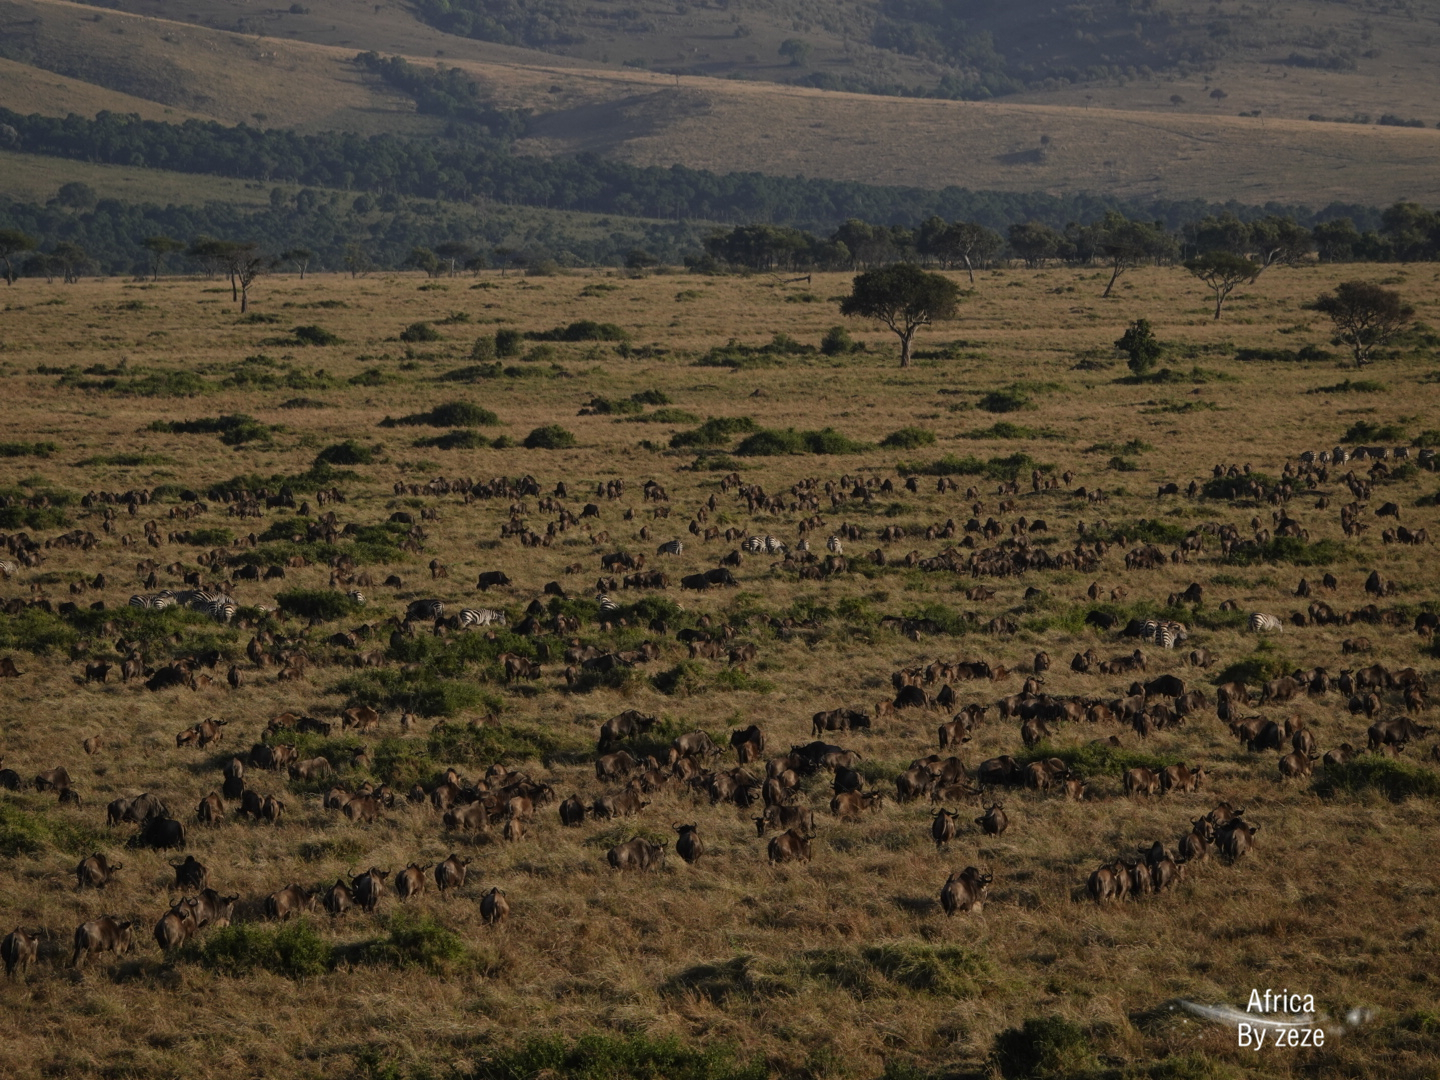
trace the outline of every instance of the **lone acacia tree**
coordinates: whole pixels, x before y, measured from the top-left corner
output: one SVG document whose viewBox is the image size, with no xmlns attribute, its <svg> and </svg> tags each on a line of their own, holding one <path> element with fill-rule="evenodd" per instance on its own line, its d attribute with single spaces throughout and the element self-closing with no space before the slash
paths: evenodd
<svg viewBox="0 0 1440 1080">
<path fill-rule="evenodd" d="M 1414 307 L 1403 300 L 1399 293 L 1368 282 L 1350 281 L 1339 284 L 1333 293 L 1323 294 L 1305 307 L 1327 315 L 1335 325 L 1337 337 L 1351 347 L 1357 369 L 1370 361 L 1373 350 L 1387 343 L 1414 318 Z"/>
<path fill-rule="evenodd" d="M 32 237 L 18 230 L 5 229 L 0 231 L 0 261 L 4 266 L 4 274 L 7 285 L 13 286 L 17 276 L 13 263 L 14 258 L 23 253 L 37 248 L 37 241 Z"/>
<path fill-rule="evenodd" d="M 145 238 L 141 244 L 149 254 L 152 276 L 152 281 L 158 281 L 158 274 L 165 260 L 169 254 L 184 249 L 185 245 L 178 240 L 165 235 L 156 235 Z"/>
<path fill-rule="evenodd" d="M 859 275 L 854 279 L 851 294 L 841 302 L 841 315 L 874 319 L 884 323 L 901 339 L 901 368 L 910 366 L 912 340 L 918 329 L 935 321 L 952 318 L 959 298 L 959 286 L 942 275 L 925 271 L 911 264 L 899 263 Z"/>
<path fill-rule="evenodd" d="M 1185 269 L 1212 289 L 1215 300 L 1214 319 L 1220 319 L 1223 303 L 1238 285 L 1254 281 L 1264 268 L 1259 264 L 1243 256 L 1225 250 L 1214 250 L 1185 262 Z"/>
</svg>

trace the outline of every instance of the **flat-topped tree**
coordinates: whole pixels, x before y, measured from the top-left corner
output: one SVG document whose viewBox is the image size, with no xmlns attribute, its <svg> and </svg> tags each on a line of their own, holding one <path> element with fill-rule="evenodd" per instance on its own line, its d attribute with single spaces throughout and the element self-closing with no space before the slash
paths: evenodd
<svg viewBox="0 0 1440 1080">
<path fill-rule="evenodd" d="M 1219 320 L 1224 303 L 1234 289 L 1243 283 L 1253 282 L 1263 269 L 1261 265 L 1243 256 L 1224 250 L 1213 250 L 1184 263 L 1185 268 L 1194 276 L 1211 288 L 1215 299 L 1214 319 Z"/>
<path fill-rule="evenodd" d="M 919 328 L 935 321 L 953 318 L 960 291 L 956 284 L 942 275 L 925 271 L 909 263 L 899 263 L 859 275 L 854 280 L 851 294 L 841 302 L 840 311 L 845 316 L 875 319 L 885 324 L 901 339 L 901 367 L 910 366 L 912 340 Z"/>
<path fill-rule="evenodd" d="M 1388 343 L 1413 319 L 1416 310 L 1399 293 L 1369 282 L 1349 281 L 1337 285 L 1333 293 L 1323 294 L 1304 307 L 1327 315 L 1335 326 L 1338 337 L 1350 346 L 1357 368 L 1370 361 L 1374 350 Z"/>
</svg>

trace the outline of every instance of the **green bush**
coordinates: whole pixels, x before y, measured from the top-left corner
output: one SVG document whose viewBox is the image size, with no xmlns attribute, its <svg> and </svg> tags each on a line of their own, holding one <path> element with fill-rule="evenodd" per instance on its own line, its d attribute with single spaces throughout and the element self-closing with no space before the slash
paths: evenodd
<svg viewBox="0 0 1440 1080">
<path fill-rule="evenodd" d="M 809 453 L 818 454 L 848 454 L 861 452 L 871 448 L 870 444 L 853 440 L 831 428 L 826 428 L 820 431 L 807 431 L 762 429 L 743 440 L 734 452 L 742 456 L 768 456 Z"/>
<path fill-rule="evenodd" d="M 557 342 L 607 341 L 621 342 L 629 339 L 628 333 L 618 325 L 611 323 L 601 323 L 590 320 L 581 320 L 562 327 L 557 327 L 548 331 L 534 331 L 526 333 L 524 337 L 530 340 Z"/>
<path fill-rule="evenodd" d="M 533 429 L 526 437 L 523 444 L 526 449 L 565 449 L 574 447 L 578 444 L 574 434 L 561 426 L 552 424 Z"/>
<path fill-rule="evenodd" d="M 631 394 L 631 400 L 642 405 L 657 406 L 664 406 L 672 404 L 672 400 L 662 391 L 655 389 L 648 389 Z"/>
<path fill-rule="evenodd" d="M 340 344 L 341 340 L 338 336 L 318 325 L 301 325 L 294 327 L 291 331 L 298 344 L 309 346 L 329 346 Z"/>
<path fill-rule="evenodd" d="M 1079 775 L 1087 778 L 1103 775 L 1119 777 L 1131 768 L 1142 767 L 1157 771 L 1169 765 L 1180 763 L 1179 755 L 1155 755 L 1105 744 L 1087 743 L 1076 746 L 1058 748 L 1043 741 L 1034 747 L 1016 754 L 1016 759 L 1022 766 L 1036 760 L 1058 757 Z"/>
<path fill-rule="evenodd" d="M 421 967 L 433 973 L 443 973 L 464 960 L 467 954 L 464 944 L 457 934 L 429 916 L 400 909 L 390 917 L 386 937 L 366 944 L 362 951 L 362 961 L 372 964 L 384 964 L 396 967 Z"/>
<path fill-rule="evenodd" d="M 193 546 L 206 547 L 218 547 L 230 545 L 234 540 L 234 535 L 231 529 L 224 527 L 210 527 L 190 531 L 188 535 L 188 543 Z"/>
<path fill-rule="evenodd" d="M 735 435 L 758 431 L 758 425 L 750 417 L 738 417 L 720 418 L 710 417 L 696 429 L 677 433 L 670 439 L 670 446 L 674 449 L 693 447 L 717 447 L 727 445 Z"/>
<path fill-rule="evenodd" d="M 881 441 L 880 446 L 887 448 L 912 449 L 936 444 L 936 435 L 933 431 L 915 426 L 907 426 L 889 434 Z"/>
<path fill-rule="evenodd" d="M 655 410 L 651 413 L 637 416 L 631 418 L 632 422 L 643 422 L 665 424 L 693 424 L 698 423 L 700 418 L 695 414 L 685 409 L 678 407 L 663 407 Z"/>
<path fill-rule="evenodd" d="M 361 605 L 352 600 L 347 594 L 331 589 L 297 589 L 280 592 L 276 597 L 277 606 L 284 612 L 299 617 L 321 621 L 331 621 L 353 615 L 361 609 Z"/>
<path fill-rule="evenodd" d="M 363 446 L 351 439 L 324 448 L 314 459 L 317 464 L 348 466 L 373 464 L 375 458 L 373 450 Z"/>
<path fill-rule="evenodd" d="M 1089 1039 L 1083 1029 L 1074 1023 L 1059 1017 L 1028 1018 L 1020 1028 L 1005 1029 L 995 1038 L 992 1057 L 1002 1076 L 1009 1080 L 1069 1080 L 1095 1068 L 1097 1064 Z"/>
<path fill-rule="evenodd" d="M 183 434 L 220 434 L 222 442 L 228 445 L 239 445 L 254 441 L 268 441 L 274 429 L 245 414 L 232 414 L 187 421 L 171 421 L 157 420 L 148 425 L 149 431 Z"/>
<path fill-rule="evenodd" d="M 978 408 L 993 413 L 1003 413 L 1033 409 L 1037 407 L 1026 392 L 1013 388 L 989 392 L 982 395 L 977 404 Z"/>
<path fill-rule="evenodd" d="M 48 458 L 59 449 L 56 443 L 48 441 L 40 442 L 12 442 L 0 443 L 0 458 L 14 458 L 30 456 L 42 458 Z"/>
<path fill-rule="evenodd" d="M 417 447 L 432 447 L 444 450 L 451 450 L 455 449 L 470 450 L 488 448 L 492 442 L 472 429 L 459 429 L 436 437 L 419 439 L 413 444 Z"/>
<path fill-rule="evenodd" d="M 443 339 L 441 334 L 428 322 L 421 321 L 410 324 L 400 332 L 399 337 L 400 341 L 408 343 L 425 343 L 439 341 Z"/>
<path fill-rule="evenodd" d="M 1385 384 L 1377 380 L 1354 380 L 1346 379 L 1339 383 L 1315 388 L 1309 391 L 1310 394 L 1361 393 L 1377 393 L 1384 392 L 1388 389 Z"/>
<path fill-rule="evenodd" d="M 518 329 L 510 328 L 502 328 L 496 330 L 494 337 L 494 351 L 497 358 L 505 358 L 518 356 L 521 351 L 523 340 L 523 335 Z"/>
<path fill-rule="evenodd" d="M 1054 471 L 1054 465 L 1040 463 L 1023 452 L 1001 457 L 993 457 L 983 461 L 971 455 L 960 457 L 951 453 L 930 463 L 913 462 L 897 464 L 897 470 L 903 475 L 949 476 L 962 475 L 982 476 L 994 480 L 1014 480 L 1035 469 L 1045 472 Z"/>
<path fill-rule="evenodd" d="M 495 763 L 514 765 L 535 761 L 547 763 L 558 757 L 579 760 L 592 749 L 583 739 L 562 737 L 567 733 L 529 725 L 488 723 L 482 724 L 439 724 L 428 737 L 428 753 L 435 761 L 450 765 L 487 766 Z"/>
<path fill-rule="evenodd" d="M 844 355 L 858 351 L 863 347 L 855 342 L 844 325 L 836 325 L 827 330 L 820 343 L 820 351 L 823 355 L 830 356 Z"/>
<path fill-rule="evenodd" d="M 1349 427 L 1341 438 L 1341 443 L 1396 442 L 1406 437 L 1404 425 L 1398 423 L 1378 424 L 1368 421 L 1362 420 L 1356 422 Z"/>
<path fill-rule="evenodd" d="M 368 705 L 379 708 L 408 710 L 423 716 L 452 717 L 463 713 L 481 711 L 498 712 L 502 704 L 497 696 L 485 690 L 470 679 L 440 677 L 429 671 L 402 671 L 391 668 L 363 672 L 343 679 L 335 685 L 335 692 L 347 695 L 347 705 Z"/>
<path fill-rule="evenodd" d="M 66 621 L 37 607 L 24 607 L 16 615 L 0 612 L 0 651 L 20 650 L 39 655 L 46 655 L 67 650 L 78 641 L 78 635 Z"/>
<path fill-rule="evenodd" d="M 499 425 L 500 421 L 494 412 L 467 401 L 453 401 L 438 405 L 428 411 L 394 419 L 388 417 L 380 423 L 382 427 L 406 426 L 424 426 L 462 428 Z"/>
<path fill-rule="evenodd" d="M 669 696 L 686 697 L 704 692 L 708 687 L 708 681 L 705 677 L 704 669 L 695 661 L 685 660 L 664 671 L 658 673 L 651 678 L 651 682 L 655 689 Z"/>
<path fill-rule="evenodd" d="M 1342 793 L 1357 794 L 1366 789 L 1377 790 L 1396 802 L 1411 797 L 1440 798 L 1440 773 L 1420 763 L 1373 755 L 1363 755 L 1341 765 L 1326 765 L 1314 785 L 1317 792 L 1328 796 Z"/>
<path fill-rule="evenodd" d="M 202 940 L 192 941 L 183 954 L 186 959 L 227 975 L 242 976 L 261 969 L 295 980 L 322 975 L 334 965 L 334 949 L 305 918 L 272 928 L 258 924 L 240 923 L 210 931 Z"/>
<path fill-rule="evenodd" d="M 644 407 L 642 403 L 631 399 L 613 399 L 597 396 L 592 398 L 587 407 L 594 413 L 600 415 L 631 415 L 641 413 Z"/>
<path fill-rule="evenodd" d="M 1253 565 L 1259 563 L 1281 563 L 1304 567 L 1318 567 L 1327 566 L 1353 557 L 1342 542 L 1327 538 L 1310 543 L 1298 537 L 1282 536 L 1252 547 L 1234 547 L 1224 561 L 1232 565 Z"/>
</svg>

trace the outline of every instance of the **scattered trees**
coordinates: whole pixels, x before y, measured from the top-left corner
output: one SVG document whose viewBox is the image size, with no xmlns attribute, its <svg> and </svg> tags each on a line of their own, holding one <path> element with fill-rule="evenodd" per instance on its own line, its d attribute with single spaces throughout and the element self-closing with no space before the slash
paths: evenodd
<svg viewBox="0 0 1440 1080">
<path fill-rule="evenodd" d="M 1106 214 L 1102 224 L 1102 237 L 1098 246 L 1113 270 L 1103 295 L 1107 299 L 1121 274 L 1148 261 L 1158 261 L 1173 254 L 1175 244 L 1162 222 L 1149 223 L 1129 220 L 1115 211 Z"/>
<path fill-rule="evenodd" d="M 953 317 L 959 297 L 959 287 L 941 274 L 924 271 L 911 264 L 899 263 L 859 275 L 854 280 L 851 294 L 841 302 L 840 311 L 844 316 L 876 319 L 891 329 L 901 340 L 901 368 L 910 366 L 912 340 L 919 328 L 934 321 Z"/>
<path fill-rule="evenodd" d="M 32 237 L 18 230 L 6 229 L 0 231 L 0 261 L 4 264 L 6 284 L 13 286 L 17 276 L 13 262 L 16 257 L 37 247 L 37 241 Z"/>
<path fill-rule="evenodd" d="M 1253 282 L 1262 271 L 1263 267 L 1249 259 L 1229 251 L 1215 250 L 1185 262 L 1185 268 L 1194 276 L 1211 288 L 1215 298 L 1214 319 L 1219 320 L 1224 302 L 1238 285 L 1247 282 Z"/>
<path fill-rule="evenodd" d="M 1339 284 L 1333 293 L 1324 293 L 1305 307 L 1329 316 L 1335 327 L 1337 337 L 1351 348 L 1357 369 L 1369 362 L 1375 349 L 1385 345 L 1414 318 L 1414 308 L 1396 291 L 1363 281 L 1350 281 Z"/>
</svg>

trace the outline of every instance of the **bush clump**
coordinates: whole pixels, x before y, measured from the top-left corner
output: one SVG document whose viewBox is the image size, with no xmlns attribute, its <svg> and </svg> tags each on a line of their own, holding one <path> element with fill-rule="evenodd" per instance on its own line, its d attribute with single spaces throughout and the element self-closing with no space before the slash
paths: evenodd
<svg viewBox="0 0 1440 1080">
<path fill-rule="evenodd" d="M 434 342 L 442 340 L 442 336 L 429 322 L 419 321 L 408 325 L 399 333 L 399 340 L 408 343 L 423 343 Z"/>
<path fill-rule="evenodd" d="M 1340 439 L 1342 443 L 1394 442 L 1407 438 L 1404 426 L 1398 423 L 1379 424 L 1369 421 L 1361 420 L 1351 425 Z"/>
<path fill-rule="evenodd" d="M 1440 798 L 1440 773 L 1421 764 L 1401 759 L 1364 755 L 1338 766 L 1326 765 L 1323 773 L 1315 782 L 1315 788 L 1322 796 L 1342 793 L 1358 794 L 1366 788 L 1378 791 L 1396 802 L 1411 797 Z"/>
<path fill-rule="evenodd" d="M 186 958 L 210 969 L 229 975 L 242 976 L 261 969 L 295 980 L 321 975 L 334 966 L 334 947 L 318 933 L 308 920 L 302 919 L 273 928 L 257 924 L 239 923 L 213 930 L 201 941 L 191 943 L 186 950 Z"/>
<path fill-rule="evenodd" d="M 412 414 L 396 419 L 388 417 L 380 423 L 382 427 L 408 426 L 422 426 L 460 428 L 487 426 L 496 426 L 500 424 L 498 416 L 490 410 L 466 401 L 453 401 L 438 405 L 428 411 Z"/>
<path fill-rule="evenodd" d="M 513 1080 L 518 1077 L 542 1076 L 556 1080 L 714 1080 L 765 1080 L 771 1073 L 761 1057 L 746 1063 L 737 1061 L 729 1048 L 721 1046 L 689 1047 L 672 1037 L 657 1039 L 644 1034 L 592 1034 L 571 1042 L 560 1036 L 533 1038 L 516 1048 L 500 1051 L 484 1059 L 468 1075 L 467 1080 Z"/>
<path fill-rule="evenodd" d="M 759 431 L 758 425 L 749 417 L 738 417 L 720 418 L 710 417 L 696 429 L 676 433 L 670 440 L 670 447 L 676 449 L 695 447 L 717 447 L 727 445 L 735 435 Z"/>
<path fill-rule="evenodd" d="M 426 915 L 401 910 L 390 916 L 387 936 L 367 944 L 362 951 L 363 961 L 373 964 L 384 964 L 396 967 L 421 967 L 433 973 L 443 973 L 464 960 L 468 952 L 458 934 Z"/>
<path fill-rule="evenodd" d="M 352 439 L 324 448 L 315 458 L 316 464 L 338 465 L 347 466 L 372 464 L 375 459 L 374 451 L 370 448 L 361 445 Z"/>
<path fill-rule="evenodd" d="M 361 609 L 360 605 L 343 592 L 327 589 L 292 589 L 279 593 L 276 598 L 277 605 L 282 611 L 298 617 L 320 621 L 331 621 L 353 615 Z"/>
<path fill-rule="evenodd" d="M 611 341 L 615 342 L 628 341 L 629 335 L 623 328 L 613 323 L 602 323 L 591 320 L 581 320 L 562 327 L 557 327 L 547 331 L 529 331 L 523 336 L 529 340 L 554 342 Z"/>
<path fill-rule="evenodd" d="M 300 325 L 293 328 L 291 332 L 296 342 L 301 345 L 310 346 L 330 346 L 340 344 L 341 340 L 337 335 L 317 325 Z"/>
<path fill-rule="evenodd" d="M 472 429 L 459 429 L 438 437 L 418 439 L 413 445 L 420 448 L 431 447 L 444 450 L 460 449 L 465 450 L 483 449 L 491 446 L 491 441 Z"/>
<path fill-rule="evenodd" d="M 561 426 L 552 424 L 533 429 L 526 437 L 523 444 L 526 449 L 566 449 L 575 447 L 578 443 L 574 434 Z"/>
<path fill-rule="evenodd" d="M 820 431 L 807 431 L 763 429 L 754 433 L 741 442 L 734 452 L 742 456 L 772 456 L 790 454 L 851 454 L 871 449 L 871 445 L 851 439 L 831 428 L 826 428 Z"/>
<path fill-rule="evenodd" d="M 148 425 L 149 431 L 179 434 L 219 434 L 222 442 L 228 445 L 240 445 L 254 441 L 268 441 L 274 428 L 259 422 L 249 415 L 241 413 L 186 421 L 173 421 L 157 420 Z"/>
<path fill-rule="evenodd" d="M 888 435 L 881 441 L 880 446 L 887 448 L 914 449 L 925 446 L 935 445 L 936 435 L 933 431 L 915 426 L 906 426 Z"/>
<path fill-rule="evenodd" d="M 1095 1068 L 1097 1062 L 1088 1037 L 1079 1025 L 1059 1017 L 1028 1018 L 1020 1028 L 1006 1029 L 995 1037 L 992 1058 L 1001 1075 L 1008 1080 L 1064 1080 L 1085 1074 Z"/>
<path fill-rule="evenodd" d="M 902 475 L 950 476 L 955 475 L 973 475 L 995 480 L 1016 480 L 1024 473 L 1037 469 L 1043 472 L 1052 472 L 1055 466 L 1042 463 L 1023 453 L 982 460 L 972 455 L 960 456 L 950 454 L 929 463 L 914 462 L 897 464 L 897 468 Z"/>
</svg>

